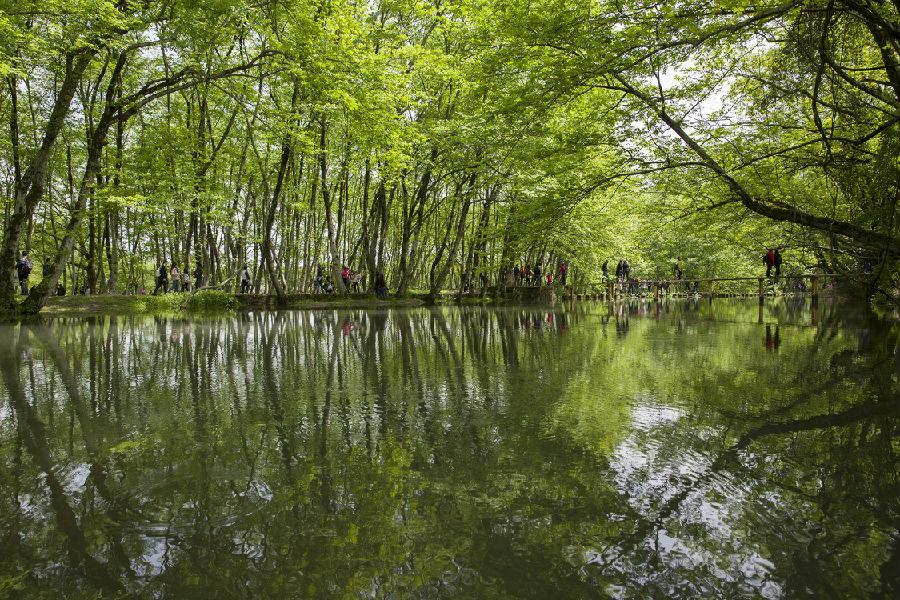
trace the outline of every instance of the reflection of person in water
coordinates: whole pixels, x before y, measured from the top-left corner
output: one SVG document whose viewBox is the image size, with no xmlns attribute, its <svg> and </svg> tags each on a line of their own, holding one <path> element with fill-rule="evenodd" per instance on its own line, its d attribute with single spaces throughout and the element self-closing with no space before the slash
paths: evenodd
<svg viewBox="0 0 900 600">
<path fill-rule="evenodd" d="M 779 325 L 775 324 L 775 330 L 773 336 L 771 325 L 767 323 L 766 328 L 766 339 L 765 344 L 767 351 L 771 352 L 773 351 L 777 351 L 780 345 L 780 338 Z"/>
</svg>

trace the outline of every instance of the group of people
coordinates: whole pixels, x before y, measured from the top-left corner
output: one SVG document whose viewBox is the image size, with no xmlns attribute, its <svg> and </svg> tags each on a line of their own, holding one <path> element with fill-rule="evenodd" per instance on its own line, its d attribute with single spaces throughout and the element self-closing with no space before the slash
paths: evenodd
<svg viewBox="0 0 900 600">
<path fill-rule="evenodd" d="M 776 278 L 780 277 L 782 262 L 783 260 L 779 248 L 770 248 L 763 256 L 763 261 L 766 266 L 766 277 L 771 279 L 772 270 L 774 269 Z"/>
<path fill-rule="evenodd" d="M 152 294 L 157 295 L 161 289 L 163 294 L 170 292 L 170 280 L 171 282 L 171 292 L 177 292 L 183 291 L 187 292 L 191 290 L 191 275 L 187 266 L 181 271 L 175 263 L 170 268 L 164 259 L 156 271 L 155 286 Z M 193 290 L 199 290 L 203 284 L 203 274 L 202 265 L 197 263 L 193 272 L 194 281 L 193 286 Z M 246 265 L 244 269 L 246 272 Z"/>
<path fill-rule="evenodd" d="M 568 262 L 560 260 L 557 264 L 555 272 L 551 269 L 544 271 L 540 263 L 536 263 L 533 267 L 515 265 L 512 271 L 513 285 L 518 286 L 541 286 L 544 282 L 547 285 L 553 285 L 554 281 L 565 287 L 569 268 Z"/>
<path fill-rule="evenodd" d="M 365 272 L 352 270 L 347 265 L 343 265 L 340 271 L 341 282 L 346 293 L 361 293 L 363 281 L 365 278 Z M 335 286 L 330 277 L 326 275 L 327 272 L 322 265 L 317 265 L 314 281 L 314 293 L 321 294 L 323 293 L 328 294 L 335 292 Z M 374 292 L 379 299 L 387 299 L 388 293 L 388 288 L 383 273 L 376 272 L 374 283 Z"/>
<path fill-rule="evenodd" d="M 345 293 L 360 293 L 362 281 L 365 273 L 352 270 L 344 264 L 339 272 Z M 314 293 L 333 293 L 335 290 L 335 286 L 327 275 L 325 270 L 322 265 L 317 265 L 316 270 L 316 275 L 314 279 Z"/>
<path fill-rule="evenodd" d="M 623 259 L 618 262 L 615 273 L 616 278 L 620 281 L 627 281 L 631 279 L 632 272 L 632 268 L 627 259 Z M 603 266 L 603 271 L 606 275 L 606 261 Z"/>
<path fill-rule="evenodd" d="M 658 280 L 640 279 L 636 277 L 633 269 L 626 257 L 617 262 L 613 281 L 617 283 L 617 288 L 626 294 L 634 296 L 645 295 L 652 293 L 654 285 L 658 286 L 661 292 L 668 294 L 672 291 L 672 283 L 682 281 L 685 287 L 685 292 L 689 294 L 699 293 L 699 281 L 684 281 L 685 276 L 680 264 L 681 258 L 677 259 L 672 268 L 672 280 Z M 609 261 L 605 260 L 601 265 L 602 279 L 607 282 L 611 280 L 609 273 Z"/>
</svg>

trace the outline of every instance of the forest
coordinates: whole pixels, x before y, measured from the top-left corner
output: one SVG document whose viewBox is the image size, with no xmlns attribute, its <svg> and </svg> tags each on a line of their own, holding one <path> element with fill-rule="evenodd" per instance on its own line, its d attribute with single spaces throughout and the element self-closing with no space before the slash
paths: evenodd
<svg viewBox="0 0 900 600">
<path fill-rule="evenodd" d="M 132 294 L 153 287 L 154 272 L 164 260 L 189 273 L 201 268 L 207 286 L 236 290 L 238 274 L 246 264 L 256 291 L 277 296 L 311 291 L 318 264 L 338 280 L 343 266 L 365 273 L 368 290 L 381 272 L 393 294 L 438 293 L 482 273 L 492 280 L 515 265 L 569 263 L 574 283 L 599 282 L 601 263 L 627 258 L 642 277 L 667 277 L 678 262 L 689 276 L 758 275 L 766 248 L 781 247 L 788 272 L 864 273 L 866 291 L 897 303 L 900 287 L 898 204 L 900 193 L 900 0 L 699 0 L 692 2 L 637 0 L 0 0 L 0 121 L 0 197 L 3 204 L 0 310 L 37 313 L 61 284 L 69 293 Z M 27 296 L 20 295 L 15 264 L 24 251 L 34 265 Z"/>
</svg>

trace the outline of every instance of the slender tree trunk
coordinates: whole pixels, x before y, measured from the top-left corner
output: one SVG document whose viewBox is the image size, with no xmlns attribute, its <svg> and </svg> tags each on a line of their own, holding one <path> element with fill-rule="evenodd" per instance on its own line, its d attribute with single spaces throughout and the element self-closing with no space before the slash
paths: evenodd
<svg viewBox="0 0 900 600">
<path fill-rule="evenodd" d="M 285 181 L 293 150 L 293 134 L 290 126 L 283 139 L 281 157 L 276 182 L 263 227 L 263 240 L 261 249 L 262 259 L 272 287 L 280 303 L 284 303 L 286 294 L 282 281 L 275 264 L 272 248 L 272 231 L 278 208 L 279 199 L 283 192 Z M 293 85 L 290 118 L 292 125 L 296 118 L 296 110 L 300 87 L 299 80 L 295 79 Z"/>
<path fill-rule="evenodd" d="M 326 119 L 323 114 L 320 119 L 319 166 L 322 192 L 325 211 L 325 217 L 328 240 L 328 246 L 331 256 L 332 273 L 336 289 L 339 285 L 342 292 L 347 293 L 341 277 L 341 260 L 337 243 L 337 228 L 334 221 L 334 215 L 332 209 L 332 199 L 328 185 L 327 172 L 327 158 L 326 135 L 327 128 Z"/>
</svg>

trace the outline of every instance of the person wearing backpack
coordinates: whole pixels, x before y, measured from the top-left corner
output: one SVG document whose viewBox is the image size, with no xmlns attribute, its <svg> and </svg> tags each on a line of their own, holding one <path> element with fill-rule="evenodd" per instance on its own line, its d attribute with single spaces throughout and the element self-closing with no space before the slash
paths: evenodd
<svg viewBox="0 0 900 600">
<path fill-rule="evenodd" d="M 250 293 L 251 287 L 251 280 L 248 268 L 245 264 L 242 268 L 240 275 L 240 289 L 242 294 Z"/>
<path fill-rule="evenodd" d="M 317 265 L 316 270 L 316 274 L 314 280 L 314 293 L 319 294 L 324 293 L 324 281 L 325 279 L 322 267 L 321 265 Z"/>
<path fill-rule="evenodd" d="M 774 250 L 773 260 L 773 264 L 775 269 L 775 277 L 778 278 L 780 277 L 781 266 L 783 261 L 782 256 L 778 248 Z"/>
<path fill-rule="evenodd" d="M 23 251 L 19 259 L 16 264 L 17 274 L 21 292 L 22 295 L 28 295 L 28 279 L 32 270 L 32 263 L 26 251 Z"/>
</svg>

